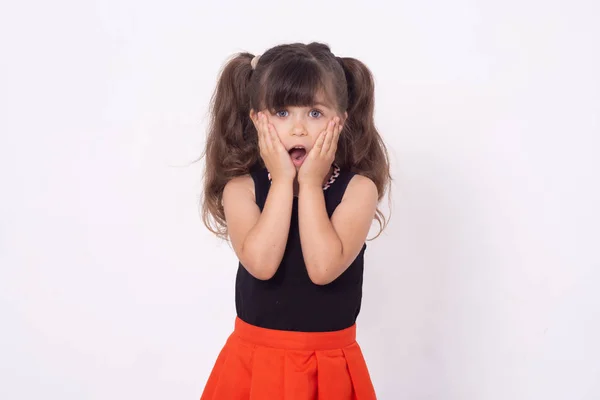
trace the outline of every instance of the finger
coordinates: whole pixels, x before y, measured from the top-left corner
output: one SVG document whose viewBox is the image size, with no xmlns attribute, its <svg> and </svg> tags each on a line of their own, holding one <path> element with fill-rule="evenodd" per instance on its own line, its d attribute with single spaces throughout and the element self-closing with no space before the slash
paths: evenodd
<svg viewBox="0 0 600 400">
<path fill-rule="evenodd" d="M 275 147 L 273 142 L 269 124 L 267 117 L 263 114 L 263 138 L 265 143 L 265 147 L 267 151 L 267 152 L 271 153 L 273 152 Z"/>
<path fill-rule="evenodd" d="M 266 130 L 265 132 L 269 137 L 271 144 L 275 146 L 277 144 L 277 140 L 278 138 L 275 131 L 274 125 L 270 123 L 270 122 L 266 116 L 265 118 Z"/>
<path fill-rule="evenodd" d="M 321 153 L 322 155 L 326 155 L 328 153 L 331 146 L 335 124 L 334 120 L 331 120 L 328 125 L 326 133 L 326 135 Z"/>
<path fill-rule="evenodd" d="M 283 148 L 283 145 L 276 132 L 274 125 L 267 123 L 267 133 L 269 137 L 269 141 L 273 150 L 279 150 Z"/>
<path fill-rule="evenodd" d="M 321 152 L 324 142 L 327 131 L 328 130 L 323 130 L 320 134 L 317 139 L 312 150 L 311 149 L 311 153 L 315 153 L 315 155 L 317 155 Z"/>
<path fill-rule="evenodd" d="M 269 130 L 269 124 L 266 115 L 262 114 L 262 132 L 263 138 L 267 151 L 272 151 L 273 147 L 273 142 L 272 144 L 271 136 Z"/>
<path fill-rule="evenodd" d="M 337 150 L 337 144 L 339 136 L 340 129 L 339 122 L 339 118 L 337 117 L 333 119 L 334 126 L 332 128 L 327 141 L 326 142 L 326 149 L 323 150 L 323 156 L 328 159 L 335 158 L 335 154 Z"/>
<path fill-rule="evenodd" d="M 338 123 L 334 132 L 334 136 L 332 141 L 332 145 L 330 149 L 330 152 L 335 156 L 337 149 L 342 130 L 343 130 L 343 125 L 339 122 L 339 118 L 337 119 Z"/>
</svg>

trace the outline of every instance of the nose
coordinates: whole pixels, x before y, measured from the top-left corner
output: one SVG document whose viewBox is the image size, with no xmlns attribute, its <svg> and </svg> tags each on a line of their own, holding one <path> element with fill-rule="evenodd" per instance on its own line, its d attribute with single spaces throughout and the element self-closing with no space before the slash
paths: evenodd
<svg viewBox="0 0 600 400">
<path fill-rule="evenodd" d="M 303 121 L 299 119 L 295 119 L 291 130 L 291 135 L 294 136 L 305 136 L 307 135 L 307 131 L 304 126 Z"/>
</svg>

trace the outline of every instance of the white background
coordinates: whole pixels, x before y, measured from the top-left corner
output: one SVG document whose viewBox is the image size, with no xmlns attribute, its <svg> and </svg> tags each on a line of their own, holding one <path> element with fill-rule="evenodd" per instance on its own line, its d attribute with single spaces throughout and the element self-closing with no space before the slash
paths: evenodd
<svg viewBox="0 0 600 400">
<path fill-rule="evenodd" d="M 277 43 L 319 41 L 328 43 L 336 55 L 361 58 L 376 77 L 376 122 L 390 149 L 394 179 L 391 222 L 384 235 L 370 244 L 367 250 L 363 309 L 358 321 L 360 341 L 380 399 L 487 400 L 600 399 L 600 176 L 600 30 L 598 1 L 451 1 L 287 2 L 113 1 L 4 2 L 0 11 L 1 75 L 0 102 L 0 399 L 196 399 L 233 324 L 236 259 L 228 245 L 212 237 L 202 225 L 198 211 L 202 163 L 192 163 L 203 150 L 208 102 L 223 62 L 236 51 L 260 53 Z"/>
</svg>

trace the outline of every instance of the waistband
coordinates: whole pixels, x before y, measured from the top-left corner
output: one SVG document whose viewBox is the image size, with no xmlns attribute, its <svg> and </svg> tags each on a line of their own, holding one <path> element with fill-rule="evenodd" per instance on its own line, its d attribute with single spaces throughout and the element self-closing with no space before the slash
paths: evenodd
<svg viewBox="0 0 600 400">
<path fill-rule="evenodd" d="M 344 348 L 356 342 L 356 324 L 343 330 L 327 332 L 305 332 L 277 330 L 259 327 L 249 324 L 237 317 L 236 317 L 233 335 L 244 341 L 260 346 L 294 350 L 330 350 Z"/>
</svg>

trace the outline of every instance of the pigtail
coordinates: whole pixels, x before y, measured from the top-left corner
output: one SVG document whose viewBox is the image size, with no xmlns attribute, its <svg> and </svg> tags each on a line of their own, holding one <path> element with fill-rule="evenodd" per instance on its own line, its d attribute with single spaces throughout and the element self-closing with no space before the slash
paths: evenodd
<svg viewBox="0 0 600 400">
<path fill-rule="evenodd" d="M 249 99 L 248 90 L 253 70 L 251 66 L 252 54 L 243 52 L 236 55 L 227 62 L 221 71 L 216 88 L 211 99 L 210 116 L 207 139 L 203 156 L 205 157 L 204 184 L 202 207 L 202 219 L 207 228 L 219 237 L 227 239 L 227 230 L 222 201 L 223 190 L 227 182 L 234 177 L 247 174 L 252 166 L 259 160 L 258 147 L 256 143 L 256 135 L 251 135 L 252 125 L 249 116 Z"/>
<path fill-rule="evenodd" d="M 336 58 L 343 68 L 346 79 L 348 92 L 348 102 L 347 106 L 348 118 L 345 123 L 344 131 L 340 139 L 340 149 L 339 153 L 340 161 L 352 167 L 355 172 L 368 177 L 373 180 L 377 187 L 380 201 L 386 191 L 391 195 L 388 189 L 392 179 L 390 173 L 389 156 L 385 144 L 374 123 L 374 80 L 372 74 L 365 64 L 356 59 L 347 57 L 341 58 Z M 382 232 L 387 224 L 387 220 L 382 212 L 378 208 L 375 218 L 378 222 Z"/>
</svg>

